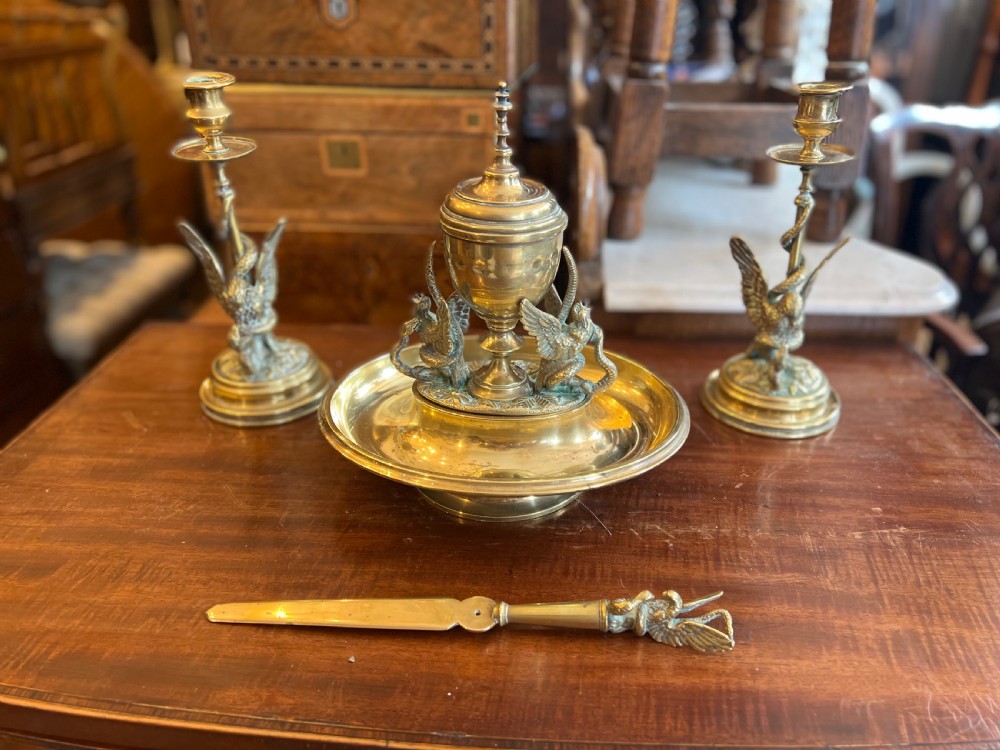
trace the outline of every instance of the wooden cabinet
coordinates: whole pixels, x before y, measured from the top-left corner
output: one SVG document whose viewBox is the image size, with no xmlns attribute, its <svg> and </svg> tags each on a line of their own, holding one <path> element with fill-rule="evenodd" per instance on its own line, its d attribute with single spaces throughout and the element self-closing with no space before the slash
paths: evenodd
<svg viewBox="0 0 1000 750">
<path fill-rule="evenodd" d="M 250 158 L 234 162 L 227 171 L 238 193 L 237 207 L 242 225 L 250 231 L 268 230 L 280 214 L 288 218 L 290 231 L 433 231 L 437 225 L 440 204 L 457 181 L 480 174 L 491 159 L 493 138 L 493 98 L 491 92 L 456 90 L 248 85 L 238 84 L 227 92 L 227 101 L 233 112 L 231 132 L 254 138 L 259 148 Z"/>
<path fill-rule="evenodd" d="M 195 65 L 233 72 L 240 80 L 317 84 L 478 88 L 493 88 L 498 80 L 517 81 L 535 61 L 536 9 L 534 0 L 451 0 L 431 2 L 424 0 L 253 0 L 182 0 Z"/>
<path fill-rule="evenodd" d="M 233 163 L 227 170 L 237 192 L 237 212 L 243 227 L 253 234 L 270 229 L 281 215 L 289 220 L 281 254 L 282 290 L 277 304 L 284 320 L 385 321 L 383 300 L 399 298 L 400 323 L 408 311 L 410 295 L 423 287 L 423 270 L 428 242 L 438 233 L 438 212 L 445 195 L 460 181 L 481 174 L 492 157 L 495 86 L 504 79 L 512 86 L 516 105 L 520 84 L 534 65 L 537 34 L 536 0 L 254 0 L 181 0 L 196 66 L 233 73 L 239 82 L 225 94 L 233 115 L 228 132 L 256 139 L 259 149 L 248 159 Z M 321 270 L 341 292 L 324 300 L 317 275 Z M 387 247 L 392 247 L 392 272 L 386 273 Z M 297 287 L 294 280 L 310 280 L 306 290 Z"/>
</svg>

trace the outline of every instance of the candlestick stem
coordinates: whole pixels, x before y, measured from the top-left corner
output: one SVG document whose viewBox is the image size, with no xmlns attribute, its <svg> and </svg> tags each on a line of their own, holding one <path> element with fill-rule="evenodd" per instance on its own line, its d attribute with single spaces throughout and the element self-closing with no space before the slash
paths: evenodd
<svg viewBox="0 0 1000 750">
<path fill-rule="evenodd" d="M 803 261 L 801 247 L 807 226 L 815 205 L 813 194 L 813 166 L 800 166 L 802 178 L 798 194 L 795 199 L 796 215 L 794 226 L 782 237 L 782 245 L 789 253 L 787 273 L 791 274 L 799 268 Z"/>
</svg>

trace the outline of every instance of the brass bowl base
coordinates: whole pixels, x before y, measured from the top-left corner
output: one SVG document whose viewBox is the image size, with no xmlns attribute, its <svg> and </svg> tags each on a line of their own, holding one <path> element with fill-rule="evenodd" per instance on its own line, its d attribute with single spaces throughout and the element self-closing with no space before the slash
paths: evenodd
<svg viewBox="0 0 1000 750">
<path fill-rule="evenodd" d="M 688 409 L 676 391 L 639 364 L 608 352 L 620 373 L 615 382 L 574 409 L 556 414 L 518 416 L 472 413 L 442 406 L 420 395 L 412 379 L 397 371 L 387 355 L 356 368 L 327 396 L 319 410 L 320 427 L 330 444 L 350 461 L 378 475 L 416 487 L 435 508 L 469 519 L 496 521 L 526 520 L 555 512 L 571 503 L 582 491 L 633 478 L 667 460 L 684 444 L 690 425 Z M 582 377 L 595 381 L 604 374 L 588 347 Z M 484 358 L 476 337 L 465 338 L 466 357 L 474 362 Z M 419 346 L 409 346 L 399 356 L 406 364 L 419 363 Z M 518 356 L 537 363 L 537 354 L 529 345 Z"/>
<path fill-rule="evenodd" d="M 798 439 L 816 436 L 831 430 L 838 422 L 840 414 L 840 399 L 821 370 L 805 358 L 788 356 L 779 389 L 773 389 L 767 378 L 768 362 L 742 354 L 732 358 L 709 376 L 701 392 L 701 403 L 713 417 L 730 426 L 748 433 L 783 439 Z"/>
<path fill-rule="evenodd" d="M 298 365 L 287 374 L 266 380 L 251 381 L 239 376 L 234 367 L 235 352 L 227 350 L 213 360 L 211 375 L 203 381 L 199 393 L 204 413 L 215 421 L 238 427 L 253 427 L 283 424 L 315 412 L 332 385 L 330 370 L 303 343 L 281 340 L 301 348 L 296 350 Z"/>
<path fill-rule="evenodd" d="M 419 489 L 420 494 L 433 506 L 438 509 L 465 519 L 479 521 L 513 521 L 528 520 L 553 513 L 567 506 L 579 496 L 582 492 L 575 492 L 551 495 L 529 495 L 505 497 L 465 495 L 439 490 Z"/>
</svg>

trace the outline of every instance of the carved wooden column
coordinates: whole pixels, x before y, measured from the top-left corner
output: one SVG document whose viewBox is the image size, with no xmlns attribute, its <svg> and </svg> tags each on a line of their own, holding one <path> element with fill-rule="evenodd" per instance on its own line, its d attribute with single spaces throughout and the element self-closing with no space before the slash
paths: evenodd
<svg viewBox="0 0 1000 750">
<path fill-rule="evenodd" d="M 614 7 L 614 20 L 612 29 L 611 48 L 610 58 L 615 61 L 616 69 L 619 64 L 623 73 L 625 69 L 630 55 L 633 24 L 636 0 L 618 0 Z"/>
<path fill-rule="evenodd" d="M 863 150 L 866 142 L 869 119 L 868 62 L 872 45 L 876 0 L 832 0 L 826 79 L 851 81 L 855 85 L 852 90 L 844 94 L 838 110 L 843 122 L 829 142 L 847 145 L 859 156 L 855 160 L 820 171 L 816 176 L 816 206 L 807 231 L 808 239 L 826 242 L 837 240 L 847 219 L 847 196 L 865 161 Z"/>
<path fill-rule="evenodd" d="M 612 113 L 612 133 L 608 146 L 609 180 L 614 194 L 607 236 L 618 239 L 633 239 L 641 233 L 643 222 L 643 203 L 648 186 L 652 181 L 659 155 L 663 129 L 664 107 L 668 93 L 667 68 L 673 42 L 679 0 L 635 0 L 628 69 Z"/>
<path fill-rule="evenodd" d="M 797 3 L 793 0 L 767 0 L 764 12 L 764 23 L 761 56 L 755 83 L 757 100 L 767 100 L 768 92 L 774 80 L 780 77 L 791 77 L 797 38 Z M 777 175 L 777 163 L 767 157 L 753 161 L 752 170 L 752 184 L 773 184 Z"/>
</svg>

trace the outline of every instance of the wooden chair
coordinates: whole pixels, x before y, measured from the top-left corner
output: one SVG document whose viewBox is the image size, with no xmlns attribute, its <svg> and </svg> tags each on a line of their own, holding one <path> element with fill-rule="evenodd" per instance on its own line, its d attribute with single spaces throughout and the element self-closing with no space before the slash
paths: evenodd
<svg viewBox="0 0 1000 750">
<path fill-rule="evenodd" d="M 108 14 L 44 3 L 0 7 L 0 144 L 4 158 L 0 168 L 0 200 L 4 204 L 5 232 L 21 255 L 33 303 L 45 312 L 51 348 L 77 373 L 84 371 L 194 274 L 195 261 L 185 249 L 177 245 L 140 248 L 136 203 L 135 152 L 126 137 L 112 81 L 124 20 L 113 11 Z M 117 205 L 131 242 L 126 245 L 87 247 L 80 244 L 43 244 L 45 239 L 55 237 Z"/>
<path fill-rule="evenodd" d="M 679 0 L 621 0 L 599 4 L 597 10 L 584 0 L 573 0 L 572 18 L 578 27 L 569 45 L 577 57 L 586 46 L 573 38 L 594 38 L 593 27 L 606 30 L 590 68 L 579 62 L 571 66 L 570 101 L 576 127 L 590 127 L 607 153 L 607 181 L 612 195 L 607 224 L 607 237 L 630 240 L 641 234 L 643 202 L 659 157 L 679 154 L 755 160 L 757 181 L 766 181 L 773 172 L 761 159 L 769 146 L 798 139 L 790 125 L 795 112 L 794 98 L 779 81 L 786 81 L 793 62 L 796 3 L 792 0 L 767 0 L 764 9 L 763 46 L 754 79 L 748 82 L 705 83 L 667 83 L 677 19 Z M 826 78 L 853 81 L 856 87 L 843 98 L 840 109 L 844 123 L 832 140 L 862 151 L 868 121 L 867 64 L 873 33 L 875 0 L 832 0 Z M 824 170 L 817 177 L 817 209 L 810 225 L 810 236 L 818 240 L 836 238 L 845 223 L 847 193 L 858 176 L 859 161 Z M 585 153 L 578 158 L 577 188 L 596 182 L 583 170 L 599 161 Z M 594 216 L 603 216 L 603 206 L 575 210 L 593 233 Z M 598 194 L 579 189 L 577 199 Z M 599 23 L 602 13 L 613 21 Z M 590 150 L 585 137 L 581 153 Z M 589 86 L 587 76 L 599 79 Z"/>
<path fill-rule="evenodd" d="M 876 117 L 871 124 L 872 178 L 875 186 L 873 240 L 913 252 L 942 268 L 959 288 L 961 298 L 953 316 L 930 316 L 927 322 L 933 335 L 931 355 L 941 362 L 947 374 L 995 426 L 1000 425 L 1000 196 L 1000 102 L 979 107 L 914 105 Z"/>
<path fill-rule="evenodd" d="M 33 417 L 61 394 L 72 382 L 71 374 L 63 363 L 54 354 L 46 336 L 45 323 L 37 281 L 28 271 L 17 235 L 13 231 L 9 204 L 0 200 L 0 268 L 4 269 L 0 277 L 0 448 L 30 422 Z"/>
</svg>

